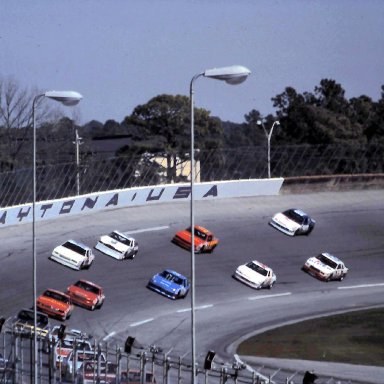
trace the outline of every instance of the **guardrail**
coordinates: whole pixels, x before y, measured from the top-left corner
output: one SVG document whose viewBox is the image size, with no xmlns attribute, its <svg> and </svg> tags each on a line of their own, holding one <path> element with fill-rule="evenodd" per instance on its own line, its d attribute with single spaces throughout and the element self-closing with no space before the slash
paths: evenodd
<svg viewBox="0 0 384 384">
<path fill-rule="evenodd" d="M 37 376 L 39 384 L 75 383 L 80 384 L 104 384 L 108 383 L 121 384 L 184 384 L 190 382 L 192 373 L 191 361 L 184 356 L 176 356 L 171 354 L 172 350 L 164 351 L 161 347 L 153 345 L 147 346 L 136 344 L 134 339 L 128 339 L 124 346 L 112 346 L 107 343 L 100 343 L 90 337 L 92 347 L 88 350 L 74 347 L 70 351 L 65 350 L 65 334 L 63 339 L 53 338 L 48 335 L 45 339 L 38 337 Z M 306 372 L 293 370 L 270 368 L 265 366 L 253 367 L 235 358 L 232 362 L 225 362 L 215 358 L 202 362 L 198 362 L 195 371 L 195 382 L 207 384 L 241 383 L 246 384 L 301 384 Z M 7 329 L 0 334 L 0 384 L 18 384 L 31 383 L 34 377 L 32 350 L 33 334 L 22 333 Z M 363 384 L 360 382 L 319 375 L 316 384 L 328 383 L 349 384 Z M 79 342 L 86 336 L 79 336 Z M 88 355 L 87 360 L 83 357 Z"/>
</svg>

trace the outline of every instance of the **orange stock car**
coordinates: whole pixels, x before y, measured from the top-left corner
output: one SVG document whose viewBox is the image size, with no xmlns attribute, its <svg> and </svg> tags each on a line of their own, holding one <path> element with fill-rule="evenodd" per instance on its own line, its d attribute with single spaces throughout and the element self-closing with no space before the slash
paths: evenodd
<svg viewBox="0 0 384 384">
<path fill-rule="evenodd" d="M 86 308 L 92 310 L 96 308 L 101 308 L 104 302 L 105 298 L 103 288 L 92 282 L 85 280 L 79 280 L 67 288 L 67 293 L 75 304 Z"/>
<path fill-rule="evenodd" d="M 201 226 L 195 225 L 194 236 L 194 248 L 196 253 L 211 253 L 219 243 L 219 239 L 215 237 L 213 233 Z M 192 236 L 190 227 L 186 229 L 178 232 L 173 236 L 172 242 L 186 249 L 191 250 L 191 238 Z"/>
<path fill-rule="evenodd" d="M 55 290 L 51 289 L 47 289 L 42 295 L 38 297 L 36 303 L 38 310 L 50 316 L 63 320 L 69 319 L 73 311 L 74 307 L 69 296 L 62 292 Z"/>
</svg>

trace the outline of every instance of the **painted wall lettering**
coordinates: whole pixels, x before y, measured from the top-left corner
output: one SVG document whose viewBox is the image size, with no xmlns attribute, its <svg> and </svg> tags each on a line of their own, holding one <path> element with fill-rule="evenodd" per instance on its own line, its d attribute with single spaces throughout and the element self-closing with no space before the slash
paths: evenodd
<svg viewBox="0 0 384 384">
<path fill-rule="evenodd" d="M 138 187 L 130 189 L 92 194 L 74 197 L 70 200 L 66 199 L 62 199 L 36 203 L 36 221 L 52 219 L 58 218 L 61 215 L 72 215 L 81 214 L 87 211 L 98 211 L 112 207 L 134 207 L 159 202 L 170 202 L 182 199 L 186 200 L 190 198 L 191 194 L 190 183 L 172 184 L 161 186 Z M 244 197 L 251 196 L 274 195 L 278 194 L 283 183 L 284 179 L 280 178 L 276 179 L 262 179 L 199 183 L 195 183 L 194 194 L 194 200 Z M 0 228 L 12 225 L 31 223 L 33 219 L 31 203 L 21 206 L 0 208 Z"/>
<path fill-rule="evenodd" d="M 203 196 L 203 197 L 214 196 L 212 197 L 217 197 L 218 195 L 217 185 L 213 185 L 208 192 L 204 195 Z"/>
<path fill-rule="evenodd" d="M 174 194 L 173 199 L 188 198 L 190 195 L 191 190 L 190 186 L 188 187 L 181 187 L 177 188 L 175 195 Z"/>
<path fill-rule="evenodd" d="M 20 209 L 18 214 L 17 217 L 19 220 L 20 223 L 23 219 L 24 218 L 28 216 L 31 209 L 31 207 L 30 207 L 25 211 L 23 211 L 23 208 Z"/>
<path fill-rule="evenodd" d="M 161 197 L 165 189 L 166 188 L 163 188 L 159 191 L 161 192 L 157 195 L 153 195 L 153 193 L 155 190 L 156 189 L 151 189 L 146 200 L 148 201 L 159 200 L 160 200 Z"/>
<path fill-rule="evenodd" d="M 110 206 L 111 205 L 117 206 L 118 204 L 119 197 L 118 193 L 115 193 L 109 201 L 105 206 L 106 207 Z"/>
<path fill-rule="evenodd" d="M 47 210 L 52 208 L 53 206 L 53 204 L 43 204 L 42 206 L 41 204 L 40 211 L 43 211 L 41 215 L 41 217 L 44 217 Z"/>
<path fill-rule="evenodd" d="M 84 203 L 81 209 L 82 210 L 84 210 L 86 208 L 93 209 L 95 206 L 97 202 L 98 198 L 98 195 L 97 197 L 93 199 L 89 198 L 86 198 Z"/>
<path fill-rule="evenodd" d="M 75 200 L 71 200 L 69 201 L 63 202 L 61 209 L 59 213 L 61 216 L 61 214 L 65 214 L 70 213 L 73 206 L 75 202 Z"/>
</svg>

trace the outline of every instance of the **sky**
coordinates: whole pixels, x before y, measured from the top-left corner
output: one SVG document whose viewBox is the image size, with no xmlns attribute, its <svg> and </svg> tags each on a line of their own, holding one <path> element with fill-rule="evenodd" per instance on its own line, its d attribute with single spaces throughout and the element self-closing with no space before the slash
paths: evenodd
<svg viewBox="0 0 384 384">
<path fill-rule="evenodd" d="M 312 92 L 322 79 L 333 79 L 342 86 L 348 99 L 365 95 L 376 101 L 381 98 L 381 87 L 384 83 L 384 0 L 32 0 L 0 0 L 0 78 L 16 80 L 21 87 L 36 88 L 43 92 L 53 90 L 75 90 L 83 95 L 82 102 L 64 113 L 81 125 L 95 119 L 103 123 L 110 119 L 120 122 L 138 106 L 161 94 L 189 96 L 191 77 L 208 69 L 233 65 L 243 65 L 253 72 L 244 83 L 234 86 L 221 81 L 201 77 L 194 82 L 194 97 L 196 107 L 207 109 L 221 120 L 242 123 L 246 114 L 255 108 L 264 116 L 275 111 L 271 98 L 284 92 L 286 87 L 292 87 L 299 93 Z"/>
</svg>

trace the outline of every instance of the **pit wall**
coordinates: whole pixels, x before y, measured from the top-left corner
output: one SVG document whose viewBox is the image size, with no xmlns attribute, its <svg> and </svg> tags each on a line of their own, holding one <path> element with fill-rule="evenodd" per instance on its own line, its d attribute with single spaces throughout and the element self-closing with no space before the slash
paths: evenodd
<svg viewBox="0 0 384 384">
<path fill-rule="evenodd" d="M 49 201 L 35 203 L 35 222 L 73 215 L 77 215 L 106 209 L 139 206 L 157 203 L 166 203 L 180 201 L 190 201 L 191 190 L 190 183 L 184 184 L 173 184 L 158 186 L 142 187 L 84 195 Z M 193 196 L 194 200 L 205 200 L 272 195 L 278 195 L 284 180 L 283 178 L 272 178 L 270 179 L 258 179 L 231 181 L 199 183 L 194 184 L 194 191 Z M 0 228 L 13 225 L 33 222 L 33 208 L 31 204 L 17 206 L 0 209 Z"/>
</svg>

